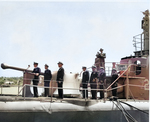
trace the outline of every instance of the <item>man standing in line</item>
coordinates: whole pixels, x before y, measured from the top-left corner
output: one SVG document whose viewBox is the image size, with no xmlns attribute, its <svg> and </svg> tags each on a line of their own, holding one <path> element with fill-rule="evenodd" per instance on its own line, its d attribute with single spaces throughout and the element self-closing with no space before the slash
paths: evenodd
<svg viewBox="0 0 150 122">
<path fill-rule="evenodd" d="M 97 92 L 96 91 L 98 90 L 94 90 L 92 89 L 97 89 L 97 82 L 98 76 L 98 72 L 96 72 L 96 67 L 94 66 L 92 66 L 92 71 L 90 79 L 90 83 L 91 89 L 92 99 L 96 99 L 97 97 Z"/>
<path fill-rule="evenodd" d="M 118 74 L 116 69 L 114 67 L 112 70 L 112 75 L 111 73 L 112 78 L 111 79 L 111 83 L 112 83 L 118 78 Z M 116 97 L 117 95 L 117 89 L 114 89 L 113 88 L 116 88 L 117 86 L 117 80 L 112 86 L 112 88 L 113 90 L 112 91 L 112 96 Z"/>
<path fill-rule="evenodd" d="M 37 62 L 34 62 L 34 68 L 32 72 L 34 74 L 33 85 L 37 85 L 35 86 L 37 86 L 39 82 L 39 76 L 41 72 L 41 70 L 38 66 L 37 68 L 38 64 Z M 34 96 L 34 97 L 38 97 L 38 92 L 37 87 L 35 87 L 33 86 Z"/>
<path fill-rule="evenodd" d="M 82 75 L 82 87 L 83 89 L 87 89 L 88 88 L 88 81 L 89 81 L 89 72 L 87 71 L 85 66 L 81 68 L 83 69 L 83 75 Z M 85 98 L 85 97 L 88 98 L 88 90 L 83 90 L 82 93 L 83 94 L 83 98 Z M 85 93 L 85 92 L 87 92 Z M 85 95 L 86 94 L 86 95 Z"/>
<path fill-rule="evenodd" d="M 63 99 L 63 89 L 61 89 L 63 86 L 64 76 L 64 68 L 62 67 L 63 63 L 62 62 L 58 62 L 58 65 L 59 69 L 57 73 L 57 79 L 56 79 L 58 86 L 60 89 L 59 88 L 58 91 L 59 98 Z"/>
<path fill-rule="evenodd" d="M 45 65 L 45 69 L 44 76 L 44 85 L 45 87 L 49 87 L 50 81 L 52 77 L 51 72 L 48 68 L 49 67 L 46 63 Z M 49 96 L 49 88 L 45 88 L 45 94 L 44 92 L 45 97 Z"/>
<path fill-rule="evenodd" d="M 100 69 L 99 78 L 99 89 L 102 89 L 100 90 L 104 89 L 104 83 L 106 80 L 106 74 L 104 68 L 105 67 L 101 67 Z M 100 91 L 100 99 L 104 98 L 104 92 L 102 91 Z"/>
</svg>

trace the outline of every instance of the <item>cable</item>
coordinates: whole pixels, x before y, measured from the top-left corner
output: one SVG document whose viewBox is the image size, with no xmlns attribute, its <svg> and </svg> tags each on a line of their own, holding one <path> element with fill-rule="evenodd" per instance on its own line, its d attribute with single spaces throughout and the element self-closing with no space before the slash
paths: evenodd
<svg viewBox="0 0 150 122">
<path fill-rule="evenodd" d="M 120 101 L 120 102 L 125 104 L 138 110 L 144 113 L 148 114 L 149 117 L 149 113 L 137 108 L 129 104 L 122 101 Z"/>
<path fill-rule="evenodd" d="M 124 108 L 121 104 L 121 103 L 117 101 L 118 105 L 114 103 L 114 101 L 113 102 L 114 104 L 117 106 L 118 109 L 122 112 L 128 122 L 130 122 L 129 119 L 134 122 L 139 122 L 133 118 Z M 118 105 L 120 105 L 118 106 Z M 119 107 L 119 106 L 121 106 Z M 130 118 L 128 119 L 128 118 Z"/>
<path fill-rule="evenodd" d="M 112 101 L 116 106 L 123 114 L 125 118 L 127 121 L 128 122 L 130 121 L 128 119 L 124 112 L 120 109 L 118 105 L 113 102 L 115 101 Z"/>
<path fill-rule="evenodd" d="M 131 114 L 128 113 L 124 108 L 118 100 L 118 103 L 122 108 L 125 112 L 130 118 L 130 120 L 131 118 L 133 122 L 137 122 L 138 121 L 134 119 L 131 115 Z"/>
</svg>

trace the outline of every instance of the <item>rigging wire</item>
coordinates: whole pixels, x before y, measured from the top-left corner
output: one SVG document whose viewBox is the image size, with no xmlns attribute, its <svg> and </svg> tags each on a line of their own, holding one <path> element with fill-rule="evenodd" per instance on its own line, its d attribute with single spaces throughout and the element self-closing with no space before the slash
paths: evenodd
<svg viewBox="0 0 150 122">
<path fill-rule="evenodd" d="M 149 117 L 149 113 L 140 109 L 137 108 L 129 104 L 122 101 L 120 101 L 120 102 L 125 104 L 129 106 L 138 110 L 144 113 L 148 114 Z"/>
<path fill-rule="evenodd" d="M 124 107 L 121 105 L 121 103 L 117 101 L 117 104 L 114 101 L 113 102 L 116 106 L 123 114 L 126 120 L 127 120 L 127 122 L 130 122 L 130 120 L 131 120 L 132 122 L 139 122 L 132 117 L 131 114 L 128 113 L 128 112 L 124 109 Z M 129 119 L 131 119 L 129 120 Z M 118 105 L 117 105 L 118 104 Z"/>
<path fill-rule="evenodd" d="M 130 121 L 128 119 L 124 112 L 120 109 L 118 105 L 114 103 L 116 102 L 112 101 L 116 106 L 123 114 L 125 118 L 127 121 L 128 122 Z"/>
<path fill-rule="evenodd" d="M 133 122 L 137 122 L 138 121 L 134 119 L 131 115 L 132 114 L 129 114 L 121 104 L 118 100 L 118 103 L 122 108 L 125 112 L 125 113 L 131 117 Z"/>
</svg>

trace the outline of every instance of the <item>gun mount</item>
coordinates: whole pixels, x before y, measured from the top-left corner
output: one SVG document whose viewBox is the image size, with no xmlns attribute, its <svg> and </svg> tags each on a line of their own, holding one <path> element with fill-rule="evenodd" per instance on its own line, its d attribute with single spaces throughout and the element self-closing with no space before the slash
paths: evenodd
<svg viewBox="0 0 150 122">
<path fill-rule="evenodd" d="M 16 67 L 7 65 L 3 63 L 1 65 L 2 70 L 3 69 L 11 69 L 19 71 L 22 71 L 23 73 L 23 85 L 26 84 L 31 84 L 31 82 L 34 76 L 32 73 L 32 70 L 29 70 L 30 65 L 29 64 L 27 69 L 23 68 Z M 50 86 L 53 85 L 53 87 L 57 87 L 57 84 L 55 80 L 56 80 L 56 78 L 57 72 L 53 72 L 52 75 L 52 79 L 50 79 L 54 82 L 50 84 Z M 26 97 L 33 97 L 33 94 L 31 93 L 30 86 L 26 86 L 25 91 L 26 91 L 25 96 Z M 56 88 L 52 88 L 54 89 L 50 89 L 50 94 L 55 92 Z M 38 84 L 39 86 L 43 85 L 43 82 L 40 83 Z M 44 75 L 43 71 L 42 73 L 41 71 L 40 75 Z M 24 91 L 23 89 L 22 96 L 24 96 Z M 43 77 L 41 77 L 42 81 L 43 81 Z"/>
<path fill-rule="evenodd" d="M 28 69 L 30 66 L 29 64 L 27 69 L 24 69 L 26 68 L 21 68 L 7 65 L 3 63 L 1 65 L 2 70 L 3 69 L 11 69 L 19 71 L 22 71 L 23 73 L 23 85 L 26 84 L 31 84 L 31 80 L 33 79 L 34 75 L 32 74 L 32 70 L 30 70 Z M 26 89 L 25 97 L 33 97 L 33 94 L 32 94 L 29 86 L 26 86 L 25 90 Z M 24 96 L 24 91 L 23 89 L 22 96 Z M 43 73 L 39 74 L 41 75 L 45 74 Z"/>
</svg>

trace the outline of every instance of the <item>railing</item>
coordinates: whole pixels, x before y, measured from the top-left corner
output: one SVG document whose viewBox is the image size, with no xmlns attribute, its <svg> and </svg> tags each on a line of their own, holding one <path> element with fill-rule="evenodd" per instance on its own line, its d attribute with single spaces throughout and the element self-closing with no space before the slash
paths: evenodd
<svg viewBox="0 0 150 122">
<path fill-rule="evenodd" d="M 143 48 L 144 50 L 144 34 L 143 33 L 138 35 L 137 35 L 133 37 L 133 43 L 134 41 L 133 46 L 135 47 L 135 51 L 141 51 L 141 55 L 142 53 Z"/>
<path fill-rule="evenodd" d="M 134 73 L 135 72 L 139 70 L 136 70 L 135 66 L 136 68 L 136 66 L 140 67 L 144 67 L 148 64 L 139 64 L 141 65 L 133 64 L 129 64 L 128 62 L 124 64 L 120 64 L 119 62 L 105 62 L 105 70 L 106 76 L 111 76 L 112 71 L 113 67 L 112 63 L 115 63 L 115 66 L 117 71 L 121 71 L 126 70 L 129 65 L 130 65 L 134 66 L 134 70 L 133 68 L 129 70 L 131 71 L 130 72 Z M 118 66 L 122 66 L 120 65 L 125 66 L 124 69 L 119 69 Z M 87 69 L 91 72 L 93 71 L 89 70 L 92 68 L 90 67 Z M 139 71 L 141 71 L 140 69 Z M 80 72 L 80 74 L 81 74 L 81 73 Z"/>
<path fill-rule="evenodd" d="M 81 88 L 83 89 L 79 88 L 74 89 L 76 88 L 67 88 L 55 87 L 51 87 L 39 86 L 27 84 L 25 84 L 21 90 L 20 90 L 18 95 L 15 97 L 18 97 L 20 93 L 24 90 L 24 97 L 23 95 L 25 101 L 26 99 L 25 95 L 26 97 L 26 86 L 35 87 L 41 88 L 45 88 L 54 89 L 52 88 L 60 89 L 64 89 L 71 90 L 69 89 L 73 90 L 77 90 L 84 91 L 85 93 L 85 102 L 87 100 L 86 96 L 86 90 L 88 90 L 88 87 L 87 89 L 83 88 L 85 89 Z M 127 84 L 123 85 L 113 88 L 109 89 L 90 89 L 91 92 L 92 90 L 96 91 L 94 90 L 99 91 L 103 91 L 104 93 L 104 100 L 103 98 L 104 102 L 105 102 L 107 98 L 107 92 L 112 91 L 112 90 L 124 87 L 128 86 L 127 85 Z M 130 86 L 144 88 L 144 86 L 138 85 L 128 84 L 129 87 Z M 50 97 L 52 103 L 53 99 L 53 93 Z M 133 99 L 135 100 L 132 94 L 131 92 L 131 94 Z"/>
<path fill-rule="evenodd" d="M 104 64 L 105 66 L 105 70 L 106 76 L 111 76 L 111 72 L 113 67 L 112 63 L 115 63 L 116 65 L 120 63 L 118 62 L 104 62 L 103 66 Z M 89 67 L 87 68 L 88 70 L 92 68 L 93 67 Z M 91 70 L 90 72 L 92 72 Z M 102 61 L 102 63 L 103 63 L 103 62 Z M 93 63 L 93 65 L 94 65 L 94 64 Z"/>
<path fill-rule="evenodd" d="M 26 96 L 25 98 L 26 94 L 26 86 L 34 87 L 43 88 L 56 89 L 62 89 L 71 90 L 69 89 L 74 90 L 76 90 L 85 91 L 85 95 L 86 97 L 86 90 L 88 90 L 88 88 L 68 88 L 54 87 L 49 87 L 41 86 L 26 84 L 24 84 L 24 85 L 17 95 L 17 97 L 18 97 L 20 93 L 24 90 L 24 96 L 23 94 L 24 98 L 25 101 Z M 104 91 L 104 89 L 91 89 L 91 92 L 93 90 Z M 51 94 L 51 100 L 52 102 L 52 98 L 53 94 Z M 85 97 L 85 102 L 87 98 Z"/>
<path fill-rule="evenodd" d="M 104 93 L 104 103 L 106 100 L 107 96 L 107 92 L 112 91 L 112 90 L 127 86 L 128 87 L 128 91 L 131 92 L 129 89 L 129 86 L 136 87 L 146 87 L 144 86 L 129 84 L 129 81 L 127 84 L 123 85 L 110 89 L 114 83 L 116 83 L 119 79 L 120 78 L 126 73 L 127 73 L 126 76 L 126 78 L 128 78 L 128 74 L 132 65 L 132 64 L 128 66 L 126 70 L 122 72 L 116 80 L 106 88 L 104 89 L 91 89 L 90 91 L 94 90 L 99 91 L 103 91 Z M 67 88 L 53 87 L 53 86 L 51 87 L 39 86 L 27 84 L 24 84 L 21 89 L 20 91 L 19 89 L 20 85 L 18 83 L 18 92 L 17 97 L 18 97 L 20 93 L 24 90 L 24 96 L 23 94 L 24 98 L 25 101 L 26 97 L 26 86 L 36 87 L 43 88 L 47 88 L 51 89 L 51 103 L 53 98 L 53 92 L 52 94 L 53 89 L 62 89 L 71 90 L 69 89 L 74 90 L 85 91 L 85 97 L 86 95 L 86 90 L 90 90 L 88 88 L 84 89 L 86 88 Z M 1 85 L 1 95 L 2 93 L 3 88 Z M 87 100 L 86 96 L 85 98 L 85 102 Z M 101 85 L 99 84 L 95 83 L 98 85 Z M 27 80 L 32 80 L 30 79 L 29 79 Z M 133 97 L 132 93 L 131 94 Z"/>
<path fill-rule="evenodd" d="M 90 89 L 92 90 L 103 91 L 104 93 L 104 103 L 106 100 L 107 96 L 107 92 L 112 90 L 127 86 L 129 87 L 129 83 L 118 87 L 114 88 L 110 90 L 110 87 L 116 82 L 118 82 L 116 81 L 124 75 L 124 74 L 128 72 L 128 70 L 130 70 L 131 65 L 129 65 L 127 69 L 112 83 L 108 88 L 104 89 Z M 25 84 L 21 90 L 20 91 L 18 95 L 16 96 L 18 96 L 23 89 L 25 90 L 24 93 L 24 99 L 25 101 L 26 91 L 26 86 L 31 86 L 36 87 L 47 88 L 54 89 L 52 88 L 59 89 L 65 89 L 78 90 L 82 90 L 83 91 L 84 89 L 85 93 L 85 102 L 87 98 L 86 97 L 86 90 L 89 90 L 87 89 L 83 88 L 85 89 L 75 88 L 67 88 L 53 87 L 49 87 L 39 86 L 33 85 Z M 51 96 L 51 101 L 52 103 L 52 98 L 53 94 Z"/>
<path fill-rule="evenodd" d="M 12 85 L 8 87 L 6 87 L 3 83 L 0 87 L 1 88 L 0 93 L 1 97 L 3 94 L 8 95 L 16 95 L 16 92 L 19 93 L 19 89 L 24 86 L 20 85 Z M 10 93 L 12 94 L 5 92 L 10 89 L 11 87 L 11 89 L 14 88 L 12 92 Z M 4 88 L 5 90 L 5 91 L 3 90 Z M 16 88 L 17 88 L 17 89 L 16 90 Z M 6 90 L 6 89 L 7 89 L 7 90 Z"/>
</svg>

